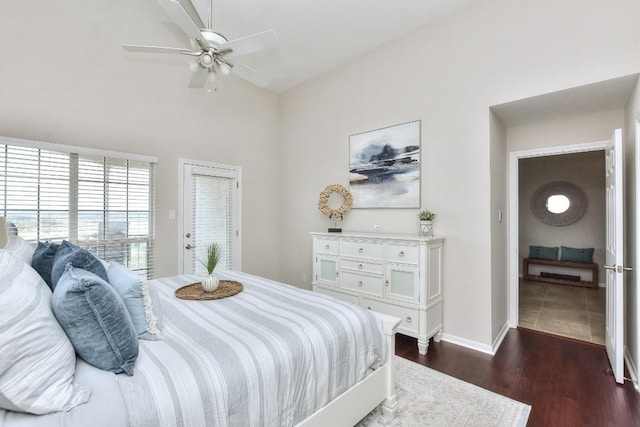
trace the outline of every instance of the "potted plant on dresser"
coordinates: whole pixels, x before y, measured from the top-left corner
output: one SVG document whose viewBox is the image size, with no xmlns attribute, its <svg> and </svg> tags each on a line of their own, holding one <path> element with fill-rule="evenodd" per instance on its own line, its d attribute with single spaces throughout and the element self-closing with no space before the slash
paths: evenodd
<svg viewBox="0 0 640 427">
<path fill-rule="evenodd" d="M 217 243 L 212 243 L 206 247 L 205 260 L 200 261 L 202 265 L 206 268 L 208 275 L 202 279 L 201 284 L 204 291 L 209 292 L 215 291 L 219 286 L 219 280 L 213 273 L 222 255 L 222 247 Z"/>
<path fill-rule="evenodd" d="M 427 209 L 426 209 L 419 212 L 420 225 L 419 232 L 419 236 L 433 236 L 433 221 L 437 214 Z"/>
</svg>

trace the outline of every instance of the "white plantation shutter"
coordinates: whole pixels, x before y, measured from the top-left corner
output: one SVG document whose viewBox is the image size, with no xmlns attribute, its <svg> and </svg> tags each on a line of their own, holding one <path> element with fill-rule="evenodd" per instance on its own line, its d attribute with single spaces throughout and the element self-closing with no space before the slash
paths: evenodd
<svg viewBox="0 0 640 427">
<path fill-rule="evenodd" d="M 232 206 L 233 188 L 236 179 L 217 176 L 193 174 L 193 202 L 192 218 L 196 256 L 193 260 L 194 271 L 198 273 L 206 273 L 206 269 L 200 261 L 206 259 L 206 249 L 212 243 L 218 243 L 222 249 L 222 254 L 218 267 L 228 269 L 232 267 L 232 250 L 234 228 L 232 222 Z"/>
<path fill-rule="evenodd" d="M 104 155 L 96 150 L 28 141 L 23 144 L 2 143 L 3 137 L 0 141 L 0 214 L 15 224 L 21 237 L 30 242 L 68 240 L 89 250 L 100 258 L 120 262 L 146 278 L 153 278 L 153 254 L 155 235 L 154 222 L 155 188 L 154 159 L 140 156 L 108 152 Z"/>
</svg>

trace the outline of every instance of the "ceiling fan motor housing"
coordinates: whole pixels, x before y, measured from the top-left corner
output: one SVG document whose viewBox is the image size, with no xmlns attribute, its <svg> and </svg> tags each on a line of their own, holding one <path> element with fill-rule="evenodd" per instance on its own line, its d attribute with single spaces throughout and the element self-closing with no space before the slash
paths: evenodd
<svg viewBox="0 0 640 427">
<path fill-rule="evenodd" d="M 207 51 L 202 51 L 198 58 L 198 62 L 202 67 L 210 70 L 215 67 L 215 59 L 219 54 L 216 49 L 222 44 L 227 43 L 228 40 L 220 34 L 208 29 L 202 29 L 201 32 L 203 39 L 212 47 Z M 201 49 L 197 42 L 194 40 L 190 40 L 191 45 L 194 50 L 198 50 Z"/>
</svg>

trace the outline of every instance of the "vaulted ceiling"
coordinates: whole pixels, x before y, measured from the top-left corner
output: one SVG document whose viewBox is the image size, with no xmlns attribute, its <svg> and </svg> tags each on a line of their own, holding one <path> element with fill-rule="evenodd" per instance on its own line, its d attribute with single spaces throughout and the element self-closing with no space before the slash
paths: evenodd
<svg viewBox="0 0 640 427">
<path fill-rule="evenodd" d="M 268 89 L 281 92 L 393 40 L 419 28 L 439 22 L 477 0 L 325 0 L 321 1 L 297 0 L 214 0 L 213 5 L 212 28 L 230 40 L 271 29 L 276 32 L 281 42 L 277 57 L 261 53 L 243 57 L 241 61 L 274 78 Z M 192 5 L 186 0 L 180 0 L 194 15 L 196 10 L 205 26 L 209 21 L 210 0 L 194 0 Z"/>
</svg>

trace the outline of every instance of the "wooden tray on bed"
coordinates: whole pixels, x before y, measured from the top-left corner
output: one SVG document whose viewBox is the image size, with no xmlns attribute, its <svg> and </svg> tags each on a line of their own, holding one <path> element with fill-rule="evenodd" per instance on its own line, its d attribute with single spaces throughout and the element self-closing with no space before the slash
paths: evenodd
<svg viewBox="0 0 640 427">
<path fill-rule="evenodd" d="M 212 300 L 219 299 L 235 295 L 243 290 L 243 285 L 236 281 L 224 280 L 220 280 L 218 289 L 212 292 L 207 292 L 203 290 L 200 282 L 193 283 L 189 285 L 180 288 L 175 291 L 175 296 L 178 298 L 188 300 Z"/>
</svg>

